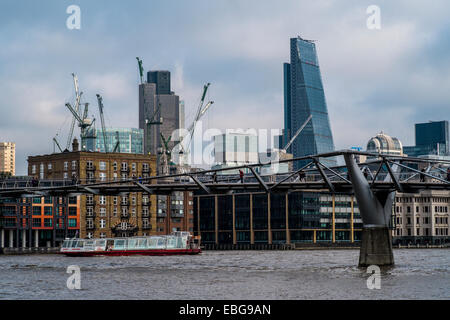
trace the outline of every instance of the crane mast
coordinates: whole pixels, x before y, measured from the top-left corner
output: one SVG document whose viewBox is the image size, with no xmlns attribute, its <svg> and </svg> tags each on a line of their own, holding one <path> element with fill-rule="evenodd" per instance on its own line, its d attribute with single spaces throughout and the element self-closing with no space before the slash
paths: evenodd
<svg viewBox="0 0 450 320">
<path fill-rule="evenodd" d="M 100 114 L 102 131 L 104 142 L 105 153 L 108 153 L 107 142 L 106 138 L 106 134 L 103 109 L 104 108 L 101 95 L 97 94 L 96 94 L 98 102 L 99 112 Z"/>
<path fill-rule="evenodd" d="M 144 83 L 143 78 L 144 69 L 143 68 L 143 63 L 141 59 L 138 58 L 140 57 L 136 57 L 138 63 L 138 67 L 140 78 L 140 84 L 143 84 Z"/>
<path fill-rule="evenodd" d="M 75 108 L 77 115 L 79 111 L 79 108 L 82 92 L 79 92 L 78 79 L 77 74 L 76 76 L 73 72 L 72 75 L 74 84 L 76 97 Z M 71 142 L 73 134 L 75 122 L 76 121 L 75 117 L 73 117 L 69 131 L 66 148 L 69 149 Z"/>
</svg>

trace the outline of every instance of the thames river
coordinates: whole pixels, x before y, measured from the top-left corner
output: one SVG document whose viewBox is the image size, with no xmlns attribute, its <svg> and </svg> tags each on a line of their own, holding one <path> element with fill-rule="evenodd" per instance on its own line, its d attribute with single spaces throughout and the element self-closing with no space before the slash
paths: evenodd
<svg viewBox="0 0 450 320">
<path fill-rule="evenodd" d="M 369 275 L 366 270 L 356 267 L 360 250 L 235 251 L 206 251 L 196 256 L 170 256 L 154 257 L 142 256 L 120 257 L 67 257 L 60 255 L 36 255 L 0 256 L 0 299 L 184 299 L 369 299 L 450 299 L 450 249 L 394 249 L 396 266 L 382 271 L 380 289 L 368 289 L 367 282 Z M 66 283 L 70 274 L 66 273 L 68 265 L 76 265 L 80 267 L 81 290 L 68 289 Z"/>
</svg>

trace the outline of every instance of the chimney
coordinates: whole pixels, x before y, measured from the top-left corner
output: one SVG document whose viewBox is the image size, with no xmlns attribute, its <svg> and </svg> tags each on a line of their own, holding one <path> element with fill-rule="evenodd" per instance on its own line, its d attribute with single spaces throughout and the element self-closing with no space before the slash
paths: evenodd
<svg viewBox="0 0 450 320">
<path fill-rule="evenodd" d="M 75 137 L 73 140 L 72 147 L 72 151 L 74 152 L 79 151 L 79 144 L 77 139 Z"/>
</svg>

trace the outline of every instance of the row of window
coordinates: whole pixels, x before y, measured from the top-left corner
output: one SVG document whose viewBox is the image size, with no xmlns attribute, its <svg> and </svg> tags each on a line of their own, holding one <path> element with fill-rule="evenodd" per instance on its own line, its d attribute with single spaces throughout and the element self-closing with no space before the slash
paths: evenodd
<svg viewBox="0 0 450 320">
<path fill-rule="evenodd" d="M 450 198 L 448 197 L 396 197 L 396 202 L 399 203 L 414 203 L 412 202 L 421 203 L 426 203 L 433 202 L 444 203 L 448 203 L 450 202 Z"/>
<path fill-rule="evenodd" d="M 430 230 L 432 229 L 427 228 L 423 228 L 421 233 L 421 229 L 419 228 L 416 229 L 416 234 L 412 234 L 412 229 L 408 228 L 405 235 L 410 236 L 430 236 Z M 435 228 L 435 235 L 438 236 L 448 236 L 448 228 Z M 403 236 L 403 231 L 401 228 L 397 228 L 395 232 L 395 235 L 399 236 Z"/>
</svg>

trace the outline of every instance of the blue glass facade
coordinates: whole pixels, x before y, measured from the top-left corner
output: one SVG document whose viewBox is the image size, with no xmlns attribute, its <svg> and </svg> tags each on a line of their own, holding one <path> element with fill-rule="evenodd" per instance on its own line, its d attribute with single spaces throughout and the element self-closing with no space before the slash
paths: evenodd
<svg viewBox="0 0 450 320">
<path fill-rule="evenodd" d="M 334 144 L 328 114 L 315 44 L 311 41 L 305 40 L 299 37 L 290 39 L 291 58 L 290 64 L 284 64 L 285 92 L 285 131 L 289 136 L 293 135 L 309 116 L 312 115 L 312 119 L 293 143 L 290 151 L 296 157 L 334 151 Z M 306 161 L 294 163 L 294 169 L 297 169 L 307 163 Z M 335 165 L 335 160 L 328 160 L 328 165 Z M 288 91 L 287 86 L 288 84 L 290 88 Z"/>
<path fill-rule="evenodd" d="M 143 129 L 131 128 L 106 128 L 106 136 L 108 152 L 113 152 L 114 149 L 117 143 L 117 132 L 119 136 L 119 146 L 116 152 L 125 153 L 139 154 L 143 154 Z M 96 129 L 96 139 L 89 139 L 87 142 L 86 150 L 89 151 L 105 152 L 104 141 L 103 134 L 101 129 Z"/>
<path fill-rule="evenodd" d="M 415 124 L 415 136 L 416 146 L 406 146 L 402 149 L 404 153 L 410 156 L 433 155 L 438 155 L 445 156 L 450 155 L 449 134 L 449 125 L 448 121 L 431 121 L 427 123 L 421 123 Z"/>
</svg>

